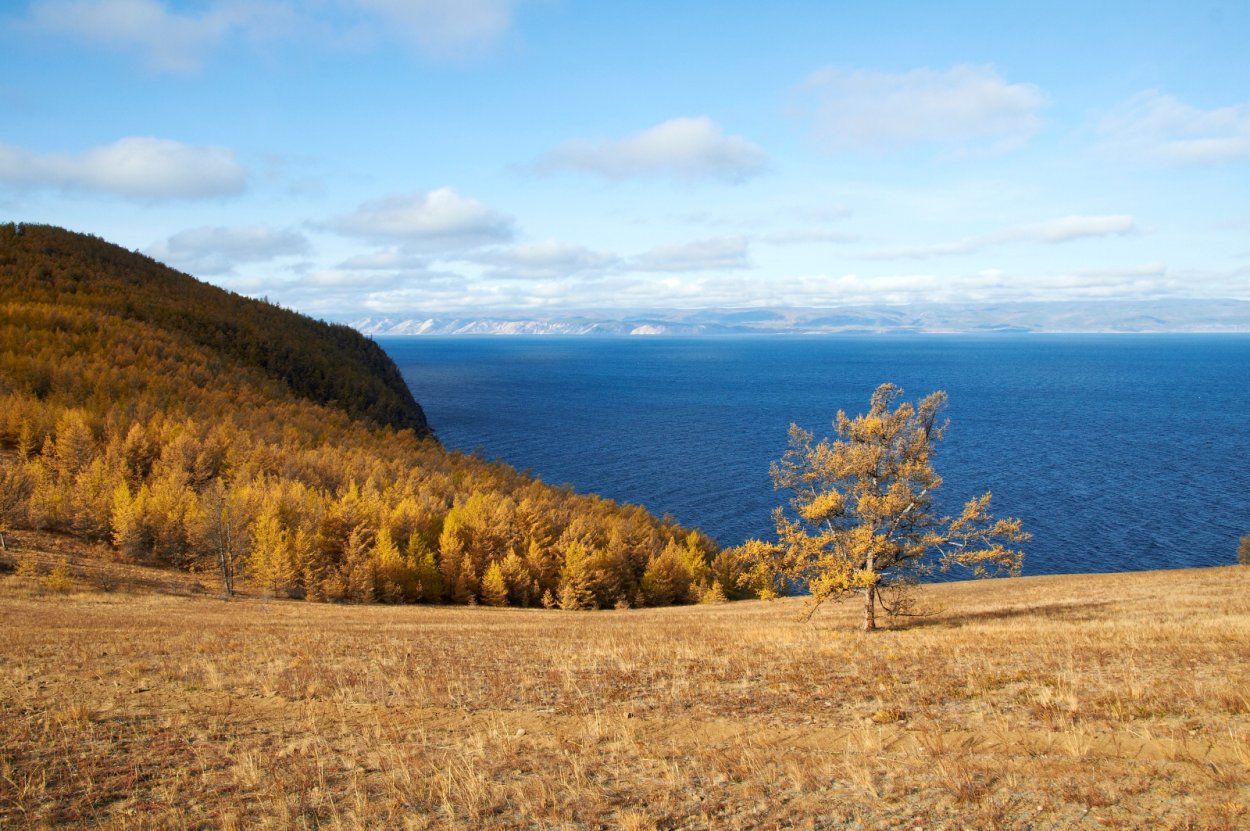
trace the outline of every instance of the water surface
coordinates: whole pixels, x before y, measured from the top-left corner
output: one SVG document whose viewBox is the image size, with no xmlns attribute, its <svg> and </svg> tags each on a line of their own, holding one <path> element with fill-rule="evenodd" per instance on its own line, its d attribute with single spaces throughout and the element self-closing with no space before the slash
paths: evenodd
<svg viewBox="0 0 1250 831">
<path fill-rule="evenodd" d="M 394 357 L 444 445 L 500 458 L 549 482 L 638 504 L 704 530 L 724 546 L 772 533 L 770 512 L 784 497 L 772 488 L 767 467 L 785 451 L 789 423 L 828 435 L 835 411 L 864 412 L 875 387 L 886 380 L 901 385 L 912 400 L 939 388 L 948 392 L 951 426 L 935 457 L 946 511 L 989 488 L 997 514 L 1020 516 L 1035 538 L 1026 547 L 1025 573 L 1096 572 L 1233 563 L 1239 536 L 1250 532 L 1250 336 L 996 336 L 669 338 L 380 338 L 378 342 Z"/>
</svg>

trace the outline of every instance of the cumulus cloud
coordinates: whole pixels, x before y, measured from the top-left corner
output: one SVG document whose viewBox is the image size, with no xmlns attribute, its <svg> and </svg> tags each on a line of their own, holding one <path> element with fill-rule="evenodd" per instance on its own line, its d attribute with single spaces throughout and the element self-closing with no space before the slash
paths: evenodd
<svg viewBox="0 0 1250 831">
<path fill-rule="evenodd" d="M 835 305 L 1047 301 L 1120 298 L 1133 299 L 1180 296 L 1193 291 L 1182 276 L 1170 271 L 1162 262 L 1127 266 L 1080 269 L 1049 273 L 1016 274 L 999 269 L 985 269 L 963 273 L 947 274 L 924 272 L 885 274 L 864 274 L 858 273 L 799 275 L 787 278 L 767 297 L 756 292 L 755 297 L 778 306 L 813 307 Z"/>
<path fill-rule="evenodd" d="M 154 244 L 146 251 L 150 256 L 192 274 L 206 275 L 229 274 L 239 264 L 269 261 L 280 257 L 308 254 L 310 247 L 307 238 L 298 231 L 272 229 L 263 225 L 230 227 L 201 227 L 184 230 Z"/>
<path fill-rule="evenodd" d="M 306 311 L 335 316 L 358 312 L 405 316 L 464 317 L 579 314 L 600 310 L 619 317 L 623 309 L 686 310 L 726 308 L 808 308 L 872 304 L 999 303 L 1042 301 L 1224 297 L 1248 299 L 1247 268 L 1218 272 L 1173 270 L 1159 262 L 1115 267 L 1081 268 L 1053 272 L 1017 273 L 995 269 L 946 274 L 928 271 L 895 273 L 787 274 L 768 279 L 752 272 L 652 273 L 613 268 L 590 277 L 553 275 L 526 280 L 501 279 L 489 273 L 475 276 L 427 269 L 374 273 L 335 269 L 311 272 L 277 287 L 270 281 L 256 290 Z"/>
<path fill-rule="evenodd" d="M 571 140 L 550 151 L 537 165 L 542 172 L 565 170 L 589 173 L 612 179 L 639 177 L 668 177 L 685 180 L 704 179 L 739 182 L 760 173 L 766 165 L 766 157 L 762 149 L 741 137 L 725 135 L 721 127 L 708 117 L 683 117 L 669 120 L 621 139 Z"/>
<path fill-rule="evenodd" d="M 340 269 L 370 271 L 386 271 L 420 269 L 425 267 L 425 261 L 420 257 L 401 248 L 392 247 L 385 249 L 353 256 L 338 265 Z"/>
<path fill-rule="evenodd" d="M 1169 95 L 1154 91 L 1146 91 L 1137 95 L 1105 116 L 1098 125 L 1104 150 L 1111 154 L 1184 165 L 1250 160 L 1250 102 L 1206 110 L 1198 109 Z"/>
<path fill-rule="evenodd" d="M 412 279 L 417 272 L 410 270 L 363 275 L 352 269 L 333 268 L 329 269 L 315 269 L 302 276 L 294 285 L 302 289 L 308 289 L 320 296 L 323 292 L 346 291 L 370 292 L 399 286 Z"/>
<path fill-rule="evenodd" d="M 923 259 L 935 257 L 970 254 L 992 246 L 1016 242 L 1032 242 L 1048 244 L 1060 243 L 1082 238 L 1120 236 L 1134 232 L 1136 228 L 1135 218 L 1129 215 L 1105 215 L 1101 216 L 1069 216 L 1005 229 L 952 242 L 932 245 L 890 248 L 870 252 L 864 256 L 869 259 Z"/>
<path fill-rule="evenodd" d="M 657 246 L 629 260 L 629 267 L 635 271 L 668 272 L 721 271 L 746 269 L 750 267 L 747 257 L 748 243 L 745 237 L 734 235 L 690 242 Z"/>
<path fill-rule="evenodd" d="M 460 248 L 507 241 L 513 236 L 513 219 L 490 208 L 474 199 L 460 195 L 450 187 L 443 187 L 423 194 L 409 195 L 392 195 L 363 203 L 354 211 L 331 222 L 329 227 L 343 234 L 370 239 L 397 241 L 426 246 Z"/>
<path fill-rule="evenodd" d="M 619 256 L 579 246 L 551 241 L 546 241 L 486 252 L 475 259 L 480 262 L 497 266 L 489 275 L 498 279 L 549 280 L 598 273 L 618 266 L 621 262 Z"/>
<path fill-rule="evenodd" d="M 1036 85 L 1007 82 L 993 67 L 958 65 L 946 70 L 919 69 L 897 74 L 824 68 L 810 75 L 799 88 L 800 111 L 811 119 L 812 131 L 818 142 L 829 151 L 872 150 L 921 144 L 987 147 L 994 150 L 1010 149 L 1026 141 L 1041 125 L 1040 112 L 1047 103 L 1047 97 Z"/>
<path fill-rule="evenodd" d="M 1176 275 L 1170 274 L 1165 263 L 1155 262 L 1130 266 L 1082 268 L 1052 274 L 1033 276 L 1017 287 L 1017 293 L 1025 294 L 1029 299 L 1123 297 L 1146 297 L 1170 294 L 1180 288 Z"/>
<path fill-rule="evenodd" d="M 903 304 L 986 302 L 1027 302 L 1093 300 L 1147 300 L 1189 298 L 1250 298 L 1249 268 L 1214 271 L 1174 269 L 1159 261 L 1125 265 L 1076 268 L 1047 272 L 1025 273 L 994 269 L 952 274 L 921 273 L 876 275 L 855 274 L 795 276 L 784 281 L 784 294 L 771 300 L 778 305 L 809 306 L 882 303 Z"/>
<path fill-rule="evenodd" d="M 235 0 L 212 3 L 195 12 L 182 13 L 171 10 L 157 0 L 37 0 L 31 5 L 28 22 L 37 30 L 68 35 L 121 50 L 137 52 L 151 68 L 162 71 L 193 72 L 201 67 L 208 54 L 234 31 L 256 35 L 290 22 L 293 12 L 284 4 Z"/>
<path fill-rule="evenodd" d="M 351 0 L 347 2 L 295 4 L 287 0 L 210 0 L 187 12 L 161 0 L 33 0 L 25 23 L 35 31 L 67 36 L 138 55 L 145 64 L 157 71 L 185 73 L 199 71 L 212 52 L 238 37 L 261 42 L 292 41 L 353 48 L 394 38 L 413 43 L 424 53 L 435 57 L 462 58 L 487 50 L 512 28 L 516 0 Z"/>
<path fill-rule="evenodd" d="M 1188 297 L 1246 297 L 1244 273 L 1179 271 L 1169 268 L 1163 261 L 1121 266 L 1080 268 L 1039 274 L 1016 274 L 994 269 L 951 278 L 944 283 L 942 290 L 920 299 L 940 301 L 1042 301 L 1123 299 L 1134 300 Z"/>
<path fill-rule="evenodd" d="M 348 269 L 334 268 L 312 271 L 280 286 L 267 285 L 263 291 L 270 297 L 308 313 L 333 317 L 362 312 L 387 313 L 429 308 L 443 309 L 463 303 L 466 296 L 474 294 L 466 277 L 455 273 L 420 269 L 391 272 L 361 272 Z"/>
<path fill-rule="evenodd" d="M 244 190 L 247 178 L 244 168 L 228 148 L 216 146 L 194 146 L 171 140 L 151 137 L 127 137 L 107 145 L 92 148 L 79 155 L 42 154 L 9 145 L 0 145 L 0 182 L 19 187 L 50 187 L 97 192 L 138 199 L 189 199 L 236 194 Z"/>
<path fill-rule="evenodd" d="M 502 292 L 496 287 L 478 285 L 461 275 L 451 274 L 429 273 L 418 280 L 409 280 L 390 288 L 375 288 L 363 293 L 358 290 L 349 295 L 351 301 L 360 308 L 373 313 L 392 314 L 406 314 L 415 309 L 431 309 L 461 311 L 471 314 L 504 306 L 497 301 Z M 342 305 L 339 311 L 350 306 Z"/>
<path fill-rule="evenodd" d="M 466 50 L 474 51 L 489 47 L 511 28 L 516 0 L 357 0 L 359 6 L 379 15 L 412 38 L 423 51 L 437 56 L 463 57 Z"/>
</svg>

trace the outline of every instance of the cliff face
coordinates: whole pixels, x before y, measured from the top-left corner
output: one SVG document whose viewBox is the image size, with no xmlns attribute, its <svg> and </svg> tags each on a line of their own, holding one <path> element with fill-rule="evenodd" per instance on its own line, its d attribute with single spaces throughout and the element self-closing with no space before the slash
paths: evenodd
<svg viewBox="0 0 1250 831">
<path fill-rule="evenodd" d="M 375 343 L 348 326 L 317 321 L 266 302 L 250 299 L 196 280 L 146 257 L 93 237 L 50 226 L 0 224 L 0 304 L 40 304 L 91 309 L 93 313 L 141 323 L 218 354 L 246 370 L 257 370 L 287 386 L 294 395 L 337 407 L 358 418 L 427 436 L 431 433 L 425 414 L 408 389 L 397 367 Z"/>
</svg>

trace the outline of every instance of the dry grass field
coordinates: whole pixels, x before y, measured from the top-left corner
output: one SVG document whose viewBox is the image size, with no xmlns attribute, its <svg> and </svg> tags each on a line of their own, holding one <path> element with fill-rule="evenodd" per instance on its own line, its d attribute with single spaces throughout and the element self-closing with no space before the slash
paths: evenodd
<svg viewBox="0 0 1250 831">
<path fill-rule="evenodd" d="M 74 558 L 68 581 L 0 573 L 0 827 L 7 828 L 837 828 L 878 829 L 1250 828 L 1250 568 L 1031 578 L 929 586 L 923 595 L 933 614 L 899 629 L 862 634 L 856 603 L 824 609 L 808 624 L 793 621 L 796 601 L 585 613 L 496 609 L 326 605 L 213 597 L 211 583 L 123 570 L 105 580 Z M 52 544 L 27 534 L 29 550 Z"/>
</svg>

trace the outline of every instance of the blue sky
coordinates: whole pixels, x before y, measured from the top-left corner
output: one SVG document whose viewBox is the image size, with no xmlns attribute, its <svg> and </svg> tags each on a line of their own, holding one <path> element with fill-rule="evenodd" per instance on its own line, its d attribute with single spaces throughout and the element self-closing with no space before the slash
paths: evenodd
<svg viewBox="0 0 1250 831">
<path fill-rule="evenodd" d="M 0 219 L 58 224 L 137 249 L 207 281 L 323 317 L 476 315 L 547 316 L 571 312 L 889 303 L 1152 298 L 1250 298 L 1250 4 L 1238 2 L 1098 3 L 576 2 L 572 0 L 37 0 L 7 4 L 0 13 Z"/>
</svg>

